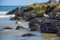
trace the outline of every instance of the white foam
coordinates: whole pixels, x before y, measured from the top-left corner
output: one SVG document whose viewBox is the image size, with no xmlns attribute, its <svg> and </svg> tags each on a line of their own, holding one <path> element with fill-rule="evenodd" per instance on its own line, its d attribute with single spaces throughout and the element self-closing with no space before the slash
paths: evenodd
<svg viewBox="0 0 60 40">
<path fill-rule="evenodd" d="M 0 14 L 6 14 L 8 12 L 0 12 Z"/>
<path fill-rule="evenodd" d="M 4 15 L 8 12 L 0 12 L 0 18 L 5 18 L 14 17 L 16 15 Z"/>
<path fill-rule="evenodd" d="M 16 15 L 2 15 L 4 16 L 0 16 L 0 18 L 5 18 L 14 17 Z"/>
</svg>

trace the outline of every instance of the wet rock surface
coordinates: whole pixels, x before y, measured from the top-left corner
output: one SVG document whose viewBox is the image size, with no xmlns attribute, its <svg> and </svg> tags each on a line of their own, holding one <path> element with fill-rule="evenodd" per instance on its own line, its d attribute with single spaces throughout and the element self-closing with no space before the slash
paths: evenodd
<svg viewBox="0 0 60 40">
<path fill-rule="evenodd" d="M 2 29 L 12 29 L 14 28 L 6 27 L 4 28 Z"/>
<path fill-rule="evenodd" d="M 26 37 L 35 36 L 35 34 L 27 33 L 28 34 L 24 34 L 21 36 Z"/>
</svg>

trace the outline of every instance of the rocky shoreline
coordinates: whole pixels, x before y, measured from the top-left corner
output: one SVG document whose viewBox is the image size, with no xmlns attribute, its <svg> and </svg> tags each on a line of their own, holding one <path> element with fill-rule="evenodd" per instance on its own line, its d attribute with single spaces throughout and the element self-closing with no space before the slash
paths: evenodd
<svg viewBox="0 0 60 40">
<path fill-rule="evenodd" d="M 11 20 L 20 20 L 22 19 L 27 21 L 29 21 L 29 27 L 30 27 L 31 31 L 41 31 L 42 33 L 56 33 L 57 35 L 60 36 L 60 25 L 59 24 L 60 24 L 60 4 L 59 3 L 55 3 L 54 1 L 52 5 L 52 2 L 49 2 L 45 4 L 44 2 L 43 4 L 40 4 L 37 6 L 37 4 L 32 4 L 32 6 L 29 5 L 29 6 L 25 6 L 25 7 L 17 8 L 7 13 L 6 15 L 12 15 L 13 14 L 15 15 L 15 17 L 11 18 Z M 55 6 L 54 3 L 55 3 Z M 41 7 L 43 7 L 41 8 Z M 44 4 L 44 5 L 43 5 Z M 18 27 L 19 28 L 19 27 Z"/>
</svg>

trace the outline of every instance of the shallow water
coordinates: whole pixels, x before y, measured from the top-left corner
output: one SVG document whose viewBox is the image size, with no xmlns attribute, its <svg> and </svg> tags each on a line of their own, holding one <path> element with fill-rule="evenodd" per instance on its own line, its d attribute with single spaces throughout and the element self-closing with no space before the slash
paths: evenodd
<svg viewBox="0 0 60 40">
<path fill-rule="evenodd" d="M 33 32 L 26 30 L 22 30 L 24 29 L 20 30 L 14 30 L 5 32 L 1 32 L 0 35 L 0 40 L 44 40 L 42 36 L 41 36 L 39 32 Z M 25 33 L 32 33 L 36 35 L 37 36 L 26 37 L 22 37 L 23 34 L 27 34 Z"/>
<path fill-rule="evenodd" d="M 48 40 L 48 39 L 50 40 L 55 40 L 56 36 L 57 38 L 56 34 L 52 34 L 42 33 L 35 31 L 37 32 L 32 32 L 26 29 L 15 30 L 16 26 L 17 26 L 15 22 L 16 21 L 8 20 L 11 18 L 0 18 L 0 40 Z M 26 37 L 22 37 L 23 34 L 27 34 L 25 33 L 32 33 L 36 35 L 37 36 Z M 28 22 L 22 21 L 21 20 L 21 24 L 25 24 L 23 26 L 26 28 L 28 28 Z M 11 27 L 15 29 L 12 30 L 3 30 L 4 27 Z M 52 37 L 50 38 L 54 38 L 52 39 L 49 39 L 51 35 Z M 46 36 L 47 38 L 47 39 L 45 38 Z"/>
<path fill-rule="evenodd" d="M 10 30 L 4 31 L 6 30 L 1 31 L 4 27 L 11 27 L 15 29 L 17 25 L 16 25 L 15 21 L 9 20 L 11 18 L 0 18 L 0 36 L 0 40 L 40 40 L 44 39 L 40 36 L 39 37 L 40 34 L 40 31 L 39 33 L 37 32 L 30 32 L 30 31 L 25 29 L 15 30 Z M 39 34 L 39 35 L 30 37 L 22 37 L 23 34 L 27 34 L 25 33 L 30 33 Z M 23 25 L 25 28 L 28 28 L 27 26 L 28 26 L 28 24 L 28 22 L 21 21 L 21 25 L 22 24 L 27 24 L 27 25 L 24 25 L 26 26 Z"/>
</svg>

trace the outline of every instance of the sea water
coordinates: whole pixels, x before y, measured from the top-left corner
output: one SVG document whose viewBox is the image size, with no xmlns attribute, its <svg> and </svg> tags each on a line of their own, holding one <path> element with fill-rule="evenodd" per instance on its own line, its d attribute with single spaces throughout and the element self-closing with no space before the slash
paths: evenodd
<svg viewBox="0 0 60 40">
<path fill-rule="evenodd" d="M 3 11 L 7 12 L 5 11 L 10 11 L 18 7 L 20 8 L 24 6 L 0 6 L 0 12 L 5 12 Z"/>
</svg>

